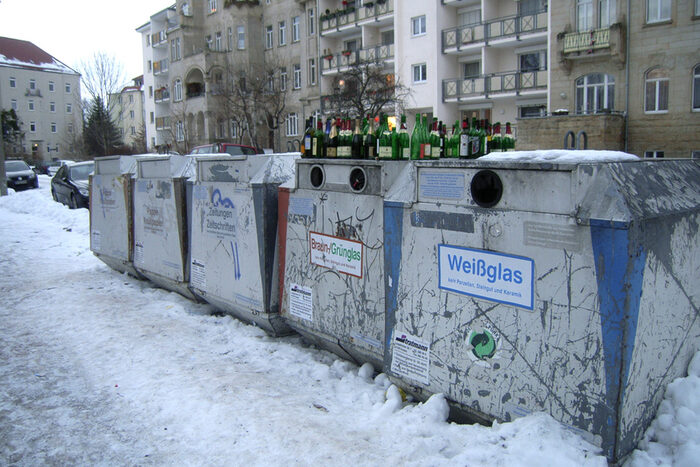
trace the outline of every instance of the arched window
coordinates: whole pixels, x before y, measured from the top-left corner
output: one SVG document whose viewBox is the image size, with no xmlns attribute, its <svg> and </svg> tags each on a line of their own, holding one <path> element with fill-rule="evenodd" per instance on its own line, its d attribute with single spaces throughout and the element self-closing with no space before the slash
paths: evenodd
<svg viewBox="0 0 700 467">
<path fill-rule="evenodd" d="M 174 101 L 181 101 L 182 99 L 182 82 L 180 79 L 176 79 L 174 83 L 173 88 L 173 97 Z"/>
<path fill-rule="evenodd" d="M 669 81 L 669 76 L 668 71 L 662 68 L 653 68 L 645 73 L 645 112 L 650 113 L 655 113 L 660 112 L 664 113 L 668 111 Z"/>
<path fill-rule="evenodd" d="M 614 110 L 614 76 L 600 73 L 586 75 L 579 78 L 575 81 L 576 89 L 576 114 L 596 113 L 605 110 Z"/>
<path fill-rule="evenodd" d="M 693 111 L 700 111 L 700 63 L 694 67 L 693 74 Z"/>
</svg>

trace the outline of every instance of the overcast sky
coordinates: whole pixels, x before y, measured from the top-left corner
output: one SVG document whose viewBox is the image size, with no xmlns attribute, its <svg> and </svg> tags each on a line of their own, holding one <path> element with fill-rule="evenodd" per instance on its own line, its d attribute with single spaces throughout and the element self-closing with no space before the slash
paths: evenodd
<svg viewBox="0 0 700 467">
<path fill-rule="evenodd" d="M 175 0 L 121 0 L 117 1 L 91 0 L 0 0 L 0 36 L 29 41 L 72 68 L 77 68 L 82 61 L 89 61 L 95 52 L 104 52 L 113 57 L 122 65 L 127 81 L 143 73 L 140 34 L 134 30 L 148 21 L 151 15 L 175 3 Z"/>
</svg>

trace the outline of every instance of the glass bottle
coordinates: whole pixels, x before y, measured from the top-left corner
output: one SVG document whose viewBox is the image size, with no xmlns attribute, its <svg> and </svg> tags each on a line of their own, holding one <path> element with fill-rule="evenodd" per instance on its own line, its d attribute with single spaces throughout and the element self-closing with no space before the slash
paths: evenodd
<svg viewBox="0 0 700 467">
<path fill-rule="evenodd" d="M 420 115 L 416 113 L 416 119 L 415 124 L 412 131 L 410 139 L 410 160 L 416 160 L 420 159 L 421 148 L 420 135 Z"/>
<path fill-rule="evenodd" d="M 422 119 L 421 132 L 421 159 L 431 159 L 431 151 L 430 134 L 429 123 L 427 115 Z"/>
<path fill-rule="evenodd" d="M 472 123 L 469 134 L 470 136 L 470 145 L 469 158 L 472 159 L 479 157 L 481 149 L 480 144 L 480 133 L 478 127 L 478 122 L 475 116 L 472 119 Z"/>
<path fill-rule="evenodd" d="M 511 126 L 510 122 L 506 122 L 506 130 L 505 134 L 502 139 L 502 151 L 514 151 L 515 147 L 515 142 L 514 138 L 512 134 Z"/>
<path fill-rule="evenodd" d="M 332 119 L 332 124 L 329 136 L 329 142 L 327 147 L 326 154 L 327 158 L 337 158 L 338 136 L 338 127 L 337 122 L 340 121 L 336 119 Z"/>
<path fill-rule="evenodd" d="M 374 160 L 376 157 L 376 140 L 374 126 L 374 119 L 368 116 L 368 129 L 366 134 L 364 137 L 364 156 L 366 159 L 370 159 Z"/>
<path fill-rule="evenodd" d="M 321 158 L 325 157 L 324 139 L 323 122 L 319 119 L 317 123 L 317 128 L 312 141 L 313 155 L 314 158 Z"/>
<path fill-rule="evenodd" d="M 490 152 L 501 152 L 501 143 L 502 139 L 500 122 L 495 122 L 492 129 L 492 137 L 490 145 Z"/>
<path fill-rule="evenodd" d="M 355 129 L 351 141 L 351 157 L 355 159 L 363 159 L 363 136 L 361 130 L 361 121 L 358 117 L 355 121 Z"/>
<path fill-rule="evenodd" d="M 306 122 L 306 127 L 303 139 L 303 148 L 301 151 L 302 157 L 307 158 L 313 157 L 313 146 L 312 142 L 314 135 L 313 122 L 313 118 L 309 117 Z"/>
<path fill-rule="evenodd" d="M 467 126 L 467 121 L 465 118 L 462 122 L 462 129 L 460 133 L 458 157 L 462 159 L 466 159 L 469 158 L 470 148 L 471 143 L 469 130 Z"/>
<path fill-rule="evenodd" d="M 387 117 L 386 115 L 382 115 L 380 126 L 380 135 L 378 145 L 378 155 L 379 159 L 392 159 L 392 148 L 391 133 L 388 128 Z"/>
<path fill-rule="evenodd" d="M 402 114 L 400 127 L 398 132 L 399 146 L 399 152 L 398 157 L 402 160 L 406 160 L 410 159 L 411 152 L 410 145 L 410 138 L 408 134 L 406 122 L 406 116 Z"/>
<path fill-rule="evenodd" d="M 350 130 L 348 129 L 349 125 L 349 120 L 345 119 L 347 120 L 342 121 L 342 130 L 339 137 L 338 148 L 338 158 L 344 158 L 346 159 L 351 157 L 351 140 L 352 138 Z"/>
</svg>

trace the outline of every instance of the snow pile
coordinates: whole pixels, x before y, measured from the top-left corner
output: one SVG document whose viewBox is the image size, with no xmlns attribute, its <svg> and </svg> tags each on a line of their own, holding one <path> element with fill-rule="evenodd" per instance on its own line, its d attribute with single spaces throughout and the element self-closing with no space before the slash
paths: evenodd
<svg viewBox="0 0 700 467">
<path fill-rule="evenodd" d="M 616 151 L 580 150 L 539 150 L 533 151 L 495 152 L 483 156 L 478 159 L 480 161 L 499 161 L 563 163 L 585 163 L 608 162 L 618 162 L 639 160 L 638 157 L 627 153 Z"/>
<path fill-rule="evenodd" d="M 109 269 L 89 252 L 88 210 L 70 210 L 50 199 L 48 177 L 40 177 L 40 188 L 0 198 L 0 356 L 0 464 L 277 465 L 281 464 L 322 465 L 535 465 L 606 466 L 599 450 L 545 414 L 535 414 L 491 427 L 447 423 L 448 405 L 440 393 L 421 404 L 404 403 L 401 392 L 368 364 L 359 367 L 306 345 L 296 336 L 272 339 L 259 329 L 226 316 L 214 315 L 212 307 L 196 303 Z M 700 357 L 694 358 L 689 377 L 673 383 L 642 448 L 634 455 L 633 466 L 698 460 L 698 435 Z"/>
</svg>

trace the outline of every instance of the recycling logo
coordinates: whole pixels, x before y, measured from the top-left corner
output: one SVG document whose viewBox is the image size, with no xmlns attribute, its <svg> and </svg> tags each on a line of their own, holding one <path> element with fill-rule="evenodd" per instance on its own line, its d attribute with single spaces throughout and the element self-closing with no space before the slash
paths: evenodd
<svg viewBox="0 0 700 467">
<path fill-rule="evenodd" d="M 496 341 L 493 336 L 488 330 L 484 329 L 482 332 L 472 332 L 469 338 L 469 344 L 473 347 L 472 352 L 478 359 L 483 360 L 493 357 L 496 351 Z"/>
</svg>

